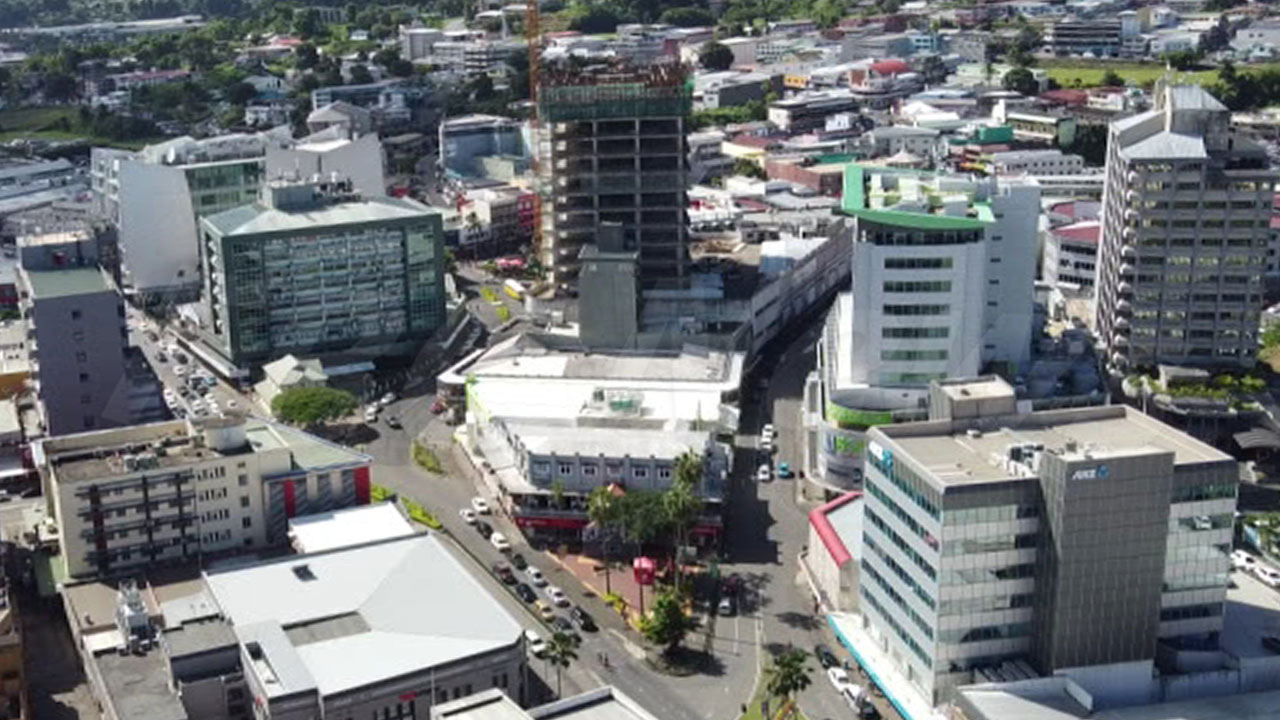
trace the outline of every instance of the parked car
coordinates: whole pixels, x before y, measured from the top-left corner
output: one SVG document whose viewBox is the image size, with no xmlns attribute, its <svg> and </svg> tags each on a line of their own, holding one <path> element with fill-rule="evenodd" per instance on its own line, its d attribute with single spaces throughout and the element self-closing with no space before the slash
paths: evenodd
<svg viewBox="0 0 1280 720">
<path fill-rule="evenodd" d="M 760 439 L 759 449 L 767 453 L 771 453 L 773 450 L 773 442 L 771 437 L 762 435 Z"/>
<path fill-rule="evenodd" d="M 743 586 L 742 577 L 737 573 L 732 573 L 721 580 L 721 593 L 724 595 L 736 596 L 740 593 Z"/>
<path fill-rule="evenodd" d="M 571 622 L 562 616 L 555 616 L 551 621 L 551 625 L 555 632 L 564 634 L 570 638 L 575 645 L 581 644 L 582 639 Z"/>
<path fill-rule="evenodd" d="M 544 592 L 551 600 L 557 606 L 567 607 L 570 603 L 566 594 L 557 586 L 552 585 L 547 587 Z"/>
<path fill-rule="evenodd" d="M 511 545 L 503 533 L 499 532 L 494 532 L 489 538 L 490 543 L 500 552 L 509 552 L 511 549 Z"/>
<path fill-rule="evenodd" d="M 1262 582 L 1274 588 L 1280 588 L 1280 572 L 1270 566 L 1259 563 L 1255 564 L 1254 573 Z"/>
<path fill-rule="evenodd" d="M 536 599 L 534 602 L 534 606 L 540 618 L 545 621 L 550 621 L 555 615 L 553 606 L 545 600 L 541 599 Z"/>
<path fill-rule="evenodd" d="M 511 561 L 512 565 L 517 569 L 523 571 L 528 567 L 527 561 L 523 555 L 519 553 L 512 554 Z"/>
<path fill-rule="evenodd" d="M 788 462 L 779 463 L 777 474 L 780 479 L 789 479 L 794 476 Z"/>
<path fill-rule="evenodd" d="M 471 499 L 471 507 L 477 514 L 484 515 L 491 514 L 491 507 L 484 498 L 478 496 Z"/>
<path fill-rule="evenodd" d="M 1231 558 L 1232 567 L 1239 570 L 1250 571 L 1255 567 L 1256 562 L 1253 556 L 1241 549 L 1232 551 Z"/>
<path fill-rule="evenodd" d="M 524 632 L 527 650 L 536 657 L 541 657 L 546 651 L 547 647 L 546 643 L 535 631 L 526 629 Z"/>
<path fill-rule="evenodd" d="M 536 595 L 531 587 L 526 583 L 523 582 L 516 585 L 514 589 L 515 594 L 525 603 L 533 603 L 536 599 Z"/>
<path fill-rule="evenodd" d="M 817 644 L 814 648 L 814 654 L 821 666 L 825 669 L 831 668 L 840 665 L 833 652 L 825 644 Z"/>
<path fill-rule="evenodd" d="M 736 610 L 736 604 L 732 596 L 721 597 L 717 610 L 718 614 L 722 616 L 731 616 L 735 614 Z"/>
<path fill-rule="evenodd" d="M 547 585 L 548 582 L 543 573 L 537 568 L 533 566 L 529 566 L 526 573 L 533 585 L 539 587 Z"/>
<path fill-rule="evenodd" d="M 494 532 L 493 527 L 486 522 L 479 520 L 475 524 L 476 530 L 487 540 Z"/>
<path fill-rule="evenodd" d="M 500 579 L 505 584 L 514 585 L 517 581 L 511 567 L 505 563 L 499 562 L 493 564 L 492 569 L 494 575 Z"/>
<path fill-rule="evenodd" d="M 769 482 L 772 478 L 772 472 L 769 465 L 766 462 L 759 465 L 756 475 L 757 482 Z"/>
<path fill-rule="evenodd" d="M 463 508 L 458 511 L 461 518 L 466 524 L 473 525 L 477 523 L 478 518 L 475 512 L 469 508 Z"/>
<path fill-rule="evenodd" d="M 377 418 L 377 413 L 371 409 L 366 409 L 364 415 L 364 422 L 367 424 L 372 424 L 376 422 Z"/>
<path fill-rule="evenodd" d="M 585 632 L 594 632 L 598 630 L 598 626 L 594 622 L 593 618 L 580 606 L 574 606 L 570 611 L 570 617 L 577 626 Z"/>
<path fill-rule="evenodd" d="M 384 407 L 389 405 L 397 400 L 397 395 L 393 392 L 389 392 L 380 397 L 379 404 Z"/>
<path fill-rule="evenodd" d="M 843 668 L 839 666 L 834 666 L 827 668 L 826 674 L 829 680 L 838 693 L 845 686 L 851 684 L 847 671 Z"/>
<path fill-rule="evenodd" d="M 402 425 L 398 417 L 394 415 L 389 415 L 386 419 L 386 423 L 390 428 L 395 429 L 401 429 Z"/>
<path fill-rule="evenodd" d="M 776 437 L 776 431 L 775 426 L 771 423 L 767 423 L 761 427 L 761 439 L 767 439 L 771 441 Z"/>
</svg>

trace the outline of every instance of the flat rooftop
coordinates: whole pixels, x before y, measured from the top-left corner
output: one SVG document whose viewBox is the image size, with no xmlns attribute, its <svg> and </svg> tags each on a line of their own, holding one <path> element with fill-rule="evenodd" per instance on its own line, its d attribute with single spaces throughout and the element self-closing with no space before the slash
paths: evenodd
<svg viewBox="0 0 1280 720">
<path fill-rule="evenodd" d="M 506 421 L 506 427 L 515 434 L 530 453 L 537 454 L 580 455 L 585 457 L 608 456 L 628 456 L 636 458 L 673 458 L 687 451 L 701 452 L 708 440 L 708 433 L 660 428 L 635 429 L 631 428 L 562 426 L 536 422 Z"/>
<path fill-rule="evenodd" d="M 83 267 L 54 270 L 23 271 L 23 274 L 35 299 L 45 299 L 114 291 L 113 286 L 103 271 L 96 267 Z"/>
<path fill-rule="evenodd" d="M 1091 457 L 1100 458 L 1150 452 L 1174 452 L 1174 463 L 1235 462 L 1229 455 L 1194 439 L 1140 412 L 1122 405 L 1018 414 L 986 419 L 989 424 L 999 424 L 999 429 L 984 429 L 978 436 L 970 436 L 966 430 L 974 424 L 963 421 L 937 421 L 881 426 L 876 431 L 888 437 L 897 448 L 923 466 L 941 486 L 1000 481 L 1017 477 L 992 459 L 1004 456 L 1010 444 L 1043 443 L 1047 451 L 1070 456 L 1064 449 L 1070 442 L 1074 442 L 1082 458 L 1087 451 Z"/>
<path fill-rule="evenodd" d="M 522 627 L 435 535 L 414 536 L 321 553 L 285 557 L 235 569 L 205 572 L 207 587 L 227 617 L 242 645 L 256 644 L 258 659 L 245 669 L 262 677 L 272 698 L 312 690 L 328 696 L 511 647 L 521 641 Z"/>
<path fill-rule="evenodd" d="M 416 531 L 401 514 L 394 503 L 383 502 L 293 518 L 289 519 L 289 535 L 296 550 L 301 553 L 316 553 L 376 541 L 413 535 Z"/>
<path fill-rule="evenodd" d="M 1066 692 L 1060 678 L 1052 678 L 1059 681 L 1034 690 L 1020 690 L 998 686 L 976 686 L 958 691 L 980 712 L 970 720 L 1119 720 L 1275 720 L 1280 718 L 1280 691 L 1236 694 L 1222 697 L 1208 697 L 1187 701 L 1146 705 L 1089 712 Z"/>
<path fill-rule="evenodd" d="M 152 467 L 164 468 L 184 466 L 217 458 L 282 449 L 289 451 L 292 462 L 290 469 L 316 468 L 369 461 L 369 456 L 329 442 L 294 428 L 257 418 L 245 418 L 245 433 L 247 444 L 242 447 L 221 451 L 195 441 L 201 436 L 202 426 L 183 420 L 177 420 L 60 436 L 33 443 L 33 456 L 38 466 L 52 465 L 60 482 L 78 482 L 134 473 L 125 467 L 123 455 L 150 452 L 154 457 Z M 164 454 L 154 453 L 154 445 L 163 444 Z M 214 419 L 205 422 L 235 422 L 228 419 Z"/>
<path fill-rule="evenodd" d="M 106 652 L 96 655 L 93 661 L 97 666 L 118 718 L 144 718 L 148 720 L 188 720 L 188 716 L 177 694 L 169 688 L 167 659 L 160 648 L 154 647 L 143 655 L 131 654 L 121 655 L 115 652 Z"/>
<path fill-rule="evenodd" d="M 414 201 L 398 198 L 368 198 L 360 200 L 290 210 L 270 208 L 257 203 L 238 207 L 204 218 L 203 222 L 214 228 L 223 236 L 309 230 L 320 228 L 402 220 L 422 220 L 435 214 L 435 210 Z"/>
</svg>

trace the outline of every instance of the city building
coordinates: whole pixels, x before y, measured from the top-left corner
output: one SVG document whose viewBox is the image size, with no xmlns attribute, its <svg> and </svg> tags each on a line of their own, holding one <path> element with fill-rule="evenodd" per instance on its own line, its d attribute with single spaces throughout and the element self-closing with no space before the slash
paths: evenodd
<svg viewBox="0 0 1280 720">
<path fill-rule="evenodd" d="M 1079 20 L 1067 20 L 1050 23 L 1046 27 L 1044 42 L 1056 55 L 1088 55 L 1094 57 L 1112 57 L 1129 54 L 1125 50 L 1130 41 L 1139 37 L 1141 30 L 1136 12 L 1130 12 L 1113 19 Z"/>
<path fill-rule="evenodd" d="M 307 117 L 307 130 L 314 134 L 336 129 L 354 135 L 361 135 L 373 132 L 375 128 L 374 118 L 371 110 L 343 101 L 336 101 L 310 111 Z"/>
<path fill-rule="evenodd" d="M 32 452 L 52 513 L 59 525 L 61 549 L 57 559 L 71 578 L 107 577 L 159 565 L 180 565 L 212 556 L 287 544 L 287 524 L 290 517 L 368 503 L 370 457 L 290 427 L 236 415 L 198 421 L 177 420 L 66 435 L 33 442 Z"/>
<path fill-rule="evenodd" d="M 145 369 L 145 360 L 128 346 L 123 300 L 109 274 L 100 266 L 97 246 L 86 233 L 66 232 L 19 238 L 19 280 L 22 308 L 30 329 L 25 349 L 31 368 L 32 385 L 45 434 L 59 435 L 165 417 L 158 381 Z"/>
<path fill-rule="evenodd" d="M 439 125 L 439 139 L 438 143 L 441 168 L 446 177 L 471 177 L 482 175 L 480 164 L 481 158 L 493 156 L 528 156 L 528 152 L 523 133 L 522 123 L 508 118 L 488 115 L 468 115 L 444 120 Z"/>
<path fill-rule="evenodd" d="M 397 501 L 389 501 L 357 506 L 291 518 L 288 527 L 289 542 L 294 552 L 302 555 L 339 549 L 410 536 L 417 532 L 403 514 Z"/>
<path fill-rule="evenodd" d="M 1023 110 L 1009 110 L 1004 99 L 1000 99 L 992 111 L 992 121 L 998 124 L 1011 126 L 1014 138 L 1026 142 L 1066 148 L 1074 143 L 1078 122 L 1074 114 L 1053 114 Z"/>
<path fill-rule="evenodd" d="M 758 72 L 726 70 L 727 71 L 698 72 L 694 77 L 693 107 L 699 110 L 736 107 L 752 101 L 764 101 L 768 92 L 781 90 L 780 77 Z"/>
<path fill-rule="evenodd" d="M 986 162 L 986 173 L 1002 175 L 1018 174 L 1043 175 L 1061 175 L 1080 174 L 1084 172 L 1084 159 L 1078 155 L 1064 153 L 1058 149 L 1043 149 L 1039 150 L 1015 150 L 994 152 L 984 158 Z"/>
<path fill-rule="evenodd" d="M 908 678 L 912 690 L 933 706 L 949 698 L 956 688 L 982 681 L 987 671 L 1012 666 L 1015 678 L 1081 673 L 1102 665 L 1118 692 L 1145 696 L 1157 663 L 1162 667 L 1189 667 L 1217 650 L 1223 620 L 1238 475 L 1235 459 L 1125 405 L 1034 412 L 1018 410 L 1012 387 L 996 377 L 932 383 L 929 421 L 873 427 L 866 445 L 862 565 L 859 578 L 861 630 L 880 651 L 883 664 L 870 670 Z"/>
<path fill-rule="evenodd" d="M 384 175 L 384 153 L 378 135 L 371 132 L 361 135 L 337 127 L 298 139 L 269 133 L 265 147 L 267 178 L 296 177 L 301 179 L 314 178 L 329 178 L 335 173 L 350 181 L 357 192 L 366 197 L 378 197 L 386 194 Z"/>
<path fill-rule="evenodd" d="M 577 276 L 581 246 L 593 242 L 602 223 L 621 223 L 627 247 L 639 252 L 640 275 L 645 287 L 683 288 L 687 283 L 686 170 L 686 122 L 691 109 L 691 85 L 679 65 L 658 64 L 641 67 L 613 66 L 592 71 L 544 68 L 538 93 L 539 118 L 548 136 L 542 144 L 548 153 L 540 167 L 548 175 L 542 209 L 543 265 L 551 270 L 556 284 L 572 284 Z"/>
<path fill-rule="evenodd" d="M 521 625 L 435 535 L 416 534 L 333 549 L 232 565 L 162 583 L 94 582 L 69 585 L 63 594 L 69 626 L 84 663 L 90 688 L 106 720 L 182 720 L 270 718 L 427 718 L 435 707 L 493 688 L 525 703 L 527 668 L 525 639 Z"/>
<path fill-rule="evenodd" d="M 1113 375 L 1120 376 L 1160 364 L 1247 368 L 1255 366 L 1263 274 L 1266 266 L 1276 173 L 1271 169 L 1263 148 L 1230 130 L 1230 111 L 1199 86 L 1165 85 L 1157 89 L 1155 109 L 1110 123 L 1096 294 L 1096 328 Z"/>
<path fill-rule="evenodd" d="M 413 119 L 414 110 L 421 98 L 421 91 L 406 84 L 404 80 L 396 78 L 372 83 L 320 87 L 311 92 L 312 110 L 316 111 L 338 102 L 362 108 L 370 112 L 374 128 L 381 129 L 404 126 Z"/>
<path fill-rule="evenodd" d="M 459 203 L 458 211 L 462 216 L 468 230 L 483 230 L 475 236 L 482 238 L 488 255 L 494 255 L 517 250 L 520 246 L 529 242 L 534 228 L 534 208 L 535 196 L 531 192 L 511 186 L 500 186 L 467 191 Z M 471 244 L 464 240 L 461 245 Z"/>
<path fill-rule="evenodd" d="M 860 103 L 850 89 L 836 89 L 834 90 L 807 91 L 770 103 L 768 110 L 768 121 L 786 133 L 794 135 L 823 129 L 829 116 L 841 113 L 856 112 Z"/>
<path fill-rule="evenodd" d="M 861 492 L 848 492 L 810 511 L 808 515 L 809 539 L 801 558 L 801 567 L 818 607 L 826 612 L 839 611 L 856 611 L 858 605 L 859 567 L 862 562 L 862 531 L 864 500 Z"/>
<path fill-rule="evenodd" d="M 263 362 L 282 355 L 349 351 L 368 356 L 409 353 L 444 323 L 444 305 L 442 229 L 439 214 L 414 201 L 400 198 L 361 197 L 345 179 L 334 182 L 273 181 L 264 185 L 260 201 L 204 218 L 201 226 L 206 285 L 202 295 L 200 331 L 206 343 L 234 365 Z"/>
<path fill-rule="evenodd" d="M 185 137 L 146 147 L 137 153 L 106 148 L 91 149 L 91 182 L 99 213 L 117 226 L 126 284 L 145 299 L 193 300 L 200 287 L 200 261 L 196 227 L 200 218 L 253 201 L 265 176 L 263 140 L 257 135 L 228 135 L 201 140 Z"/>
<path fill-rule="evenodd" d="M 707 505 L 694 530 L 695 543 L 715 543 L 722 531 L 721 508 L 730 470 L 728 449 L 715 439 L 718 432 L 734 432 L 738 413 L 729 406 L 741 380 L 743 355 L 688 348 L 680 352 L 584 351 L 573 337 L 521 334 L 467 357 L 439 376 L 440 390 L 467 407 L 463 446 L 478 464 L 484 461 L 492 471 L 483 474 L 493 497 L 499 497 L 516 524 L 531 536 L 580 539 L 589 522 L 586 505 L 592 488 L 616 484 L 621 491 L 662 490 L 672 484 L 674 459 L 686 452 L 703 454 L 704 477 L 697 490 Z M 553 486 L 563 489 L 561 502 L 556 502 Z"/>
<path fill-rule="evenodd" d="M 993 364 L 1015 373 L 1030 363 L 1041 191 L 1035 181 L 1023 178 L 980 178 L 957 175 L 932 175 L 850 164 L 842 200 L 844 213 L 853 218 L 847 230 L 852 239 L 852 290 L 837 297 L 818 350 L 818 370 L 805 388 L 811 412 L 822 418 L 809 445 L 817 453 L 819 477 L 829 489 L 856 488 L 867 427 L 917 416 L 923 410 L 931 380 L 972 376 Z"/>
<path fill-rule="evenodd" d="M 416 25 L 414 26 L 402 26 L 399 31 L 401 57 L 411 62 L 423 61 L 429 59 L 432 53 L 434 44 L 444 39 L 444 31 L 439 29 Z"/>
<path fill-rule="evenodd" d="M 855 63 L 848 72 L 848 85 L 854 97 L 861 105 L 875 109 L 888 108 L 903 98 L 924 88 L 924 77 L 913 71 L 908 63 L 897 58 L 880 60 L 865 60 Z"/>
<path fill-rule="evenodd" d="M 659 720 L 634 700 L 611 685 L 602 687 L 525 710 L 506 693 L 498 689 L 487 690 L 431 708 L 430 720 Z"/>
<path fill-rule="evenodd" d="M 1048 229 L 1044 232 L 1043 269 L 1044 280 L 1054 285 L 1065 284 L 1075 285 L 1084 290 L 1091 290 L 1095 284 L 1099 237 L 1101 233 L 1101 224 L 1096 221 L 1083 221 Z"/>
</svg>

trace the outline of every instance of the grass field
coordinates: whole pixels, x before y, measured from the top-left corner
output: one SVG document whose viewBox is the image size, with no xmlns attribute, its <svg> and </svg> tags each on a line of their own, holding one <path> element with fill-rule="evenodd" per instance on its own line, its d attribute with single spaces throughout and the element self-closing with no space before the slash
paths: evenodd
<svg viewBox="0 0 1280 720">
<path fill-rule="evenodd" d="M 18 139 L 38 139 L 52 141 L 66 141 L 85 140 L 94 145 L 138 149 L 151 142 L 162 141 L 164 137 L 123 141 L 93 135 L 80 129 L 79 110 L 74 106 L 58 106 L 54 107 L 22 108 L 0 110 L 0 143 Z"/>
<path fill-rule="evenodd" d="M 1161 63 L 1119 62 L 1071 60 L 1055 59 L 1039 61 L 1038 66 L 1048 71 L 1051 78 L 1064 88 L 1083 87 L 1093 87 L 1101 85 L 1103 76 L 1109 71 L 1113 71 L 1128 81 L 1144 86 L 1153 83 L 1164 75 L 1166 69 Z M 1175 72 L 1177 79 L 1198 84 L 1214 80 L 1217 75 L 1216 69 L 1190 72 Z"/>
</svg>

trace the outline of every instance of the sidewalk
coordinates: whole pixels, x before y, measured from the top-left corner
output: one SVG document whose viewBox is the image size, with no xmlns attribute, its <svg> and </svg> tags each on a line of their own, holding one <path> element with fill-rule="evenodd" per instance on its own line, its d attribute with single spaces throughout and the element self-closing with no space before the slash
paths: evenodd
<svg viewBox="0 0 1280 720">
<path fill-rule="evenodd" d="M 852 653 L 855 659 L 904 720 L 945 720 L 946 716 L 930 707 L 908 679 L 898 672 L 873 638 L 862 629 L 860 616 L 853 613 L 832 613 L 826 617 L 840 643 Z"/>
</svg>

